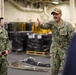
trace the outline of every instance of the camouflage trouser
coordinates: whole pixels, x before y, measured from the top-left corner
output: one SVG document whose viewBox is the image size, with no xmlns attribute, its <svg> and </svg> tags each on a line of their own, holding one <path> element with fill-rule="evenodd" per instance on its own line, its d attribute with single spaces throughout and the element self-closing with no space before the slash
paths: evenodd
<svg viewBox="0 0 76 75">
<path fill-rule="evenodd" d="M 0 75 L 7 75 L 8 66 L 7 59 L 6 57 L 2 56 L 0 56 Z"/>
<path fill-rule="evenodd" d="M 51 62 L 51 75 L 58 75 L 60 68 L 60 66 L 62 70 L 63 69 L 65 61 L 66 51 L 64 48 L 54 47 L 53 49 L 52 47 L 52 51 Z"/>
</svg>

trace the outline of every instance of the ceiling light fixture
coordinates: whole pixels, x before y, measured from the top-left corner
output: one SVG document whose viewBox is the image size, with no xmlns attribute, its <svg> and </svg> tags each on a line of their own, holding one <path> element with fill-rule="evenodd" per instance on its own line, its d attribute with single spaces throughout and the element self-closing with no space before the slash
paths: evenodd
<svg viewBox="0 0 76 75">
<path fill-rule="evenodd" d="M 59 4 L 59 0 L 52 0 L 52 4 Z"/>
</svg>

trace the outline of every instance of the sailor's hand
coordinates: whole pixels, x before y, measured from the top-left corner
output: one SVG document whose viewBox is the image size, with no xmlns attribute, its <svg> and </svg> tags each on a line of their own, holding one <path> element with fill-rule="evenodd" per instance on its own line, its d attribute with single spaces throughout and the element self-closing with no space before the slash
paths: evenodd
<svg viewBox="0 0 76 75">
<path fill-rule="evenodd" d="M 40 22 L 38 18 L 37 17 L 37 22 L 36 20 L 35 24 L 36 27 L 40 26 Z"/>
<path fill-rule="evenodd" d="M 0 56 L 2 56 L 2 52 L 0 52 Z"/>
<path fill-rule="evenodd" d="M 5 54 L 3 55 L 8 55 L 9 51 L 7 50 L 5 50 Z"/>
</svg>

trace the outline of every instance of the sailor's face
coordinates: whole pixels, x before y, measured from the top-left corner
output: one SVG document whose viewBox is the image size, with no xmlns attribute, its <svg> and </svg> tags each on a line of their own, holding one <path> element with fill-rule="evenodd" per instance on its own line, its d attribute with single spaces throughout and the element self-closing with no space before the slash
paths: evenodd
<svg viewBox="0 0 76 75">
<path fill-rule="evenodd" d="M 60 21 L 62 14 L 53 13 L 53 18 L 56 22 Z"/>
</svg>

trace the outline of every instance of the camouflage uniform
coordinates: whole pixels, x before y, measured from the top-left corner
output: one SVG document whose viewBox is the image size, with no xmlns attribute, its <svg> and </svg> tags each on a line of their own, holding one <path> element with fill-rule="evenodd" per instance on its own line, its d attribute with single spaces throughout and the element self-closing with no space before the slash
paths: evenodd
<svg viewBox="0 0 76 75">
<path fill-rule="evenodd" d="M 0 51 L 7 50 L 9 50 L 8 39 L 8 34 L 6 30 L 0 26 Z M 0 75 L 7 75 L 8 64 L 7 60 L 7 56 L 2 55 L 1 57 L 0 55 Z"/>
<path fill-rule="evenodd" d="M 50 28 L 52 31 L 52 42 L 50 50 L 51 54 L 52 52 L 51 63 L 51 75 L 58 75 L 59 69 L 60 69 L 60 65 L 61 63 L 63 67 L 64 65 L 66 55 L 66 51 L 70 42 L 71 39 L 74 32 L 73 28 L 71 24 L 65 21 L 62 22 L 62 25 L 58 26 L 59 25 L 56 25 L 55 21 L 50 21 L 45 24 L 43 24 L 42 23 L 41 28 Z"/>
</svg>

